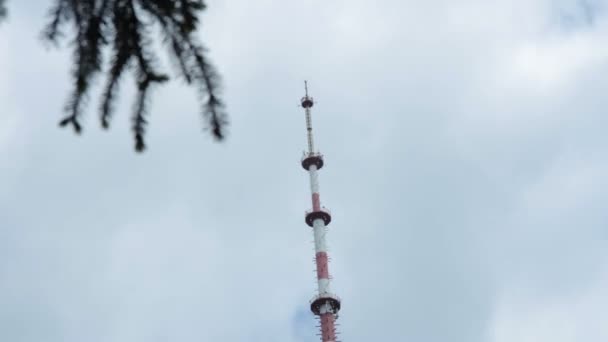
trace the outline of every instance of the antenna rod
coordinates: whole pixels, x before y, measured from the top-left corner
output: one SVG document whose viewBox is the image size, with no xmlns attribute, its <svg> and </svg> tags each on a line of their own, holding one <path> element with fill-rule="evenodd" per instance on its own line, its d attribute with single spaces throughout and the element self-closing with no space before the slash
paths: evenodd
<svg viewBox="0 0 608 342">
<path fill-rule="evenodd" d="M 308 96 L 308 92 L 307 81 L 305 81 L 305 97 L 302 98 L 301 102 L 302 106 L 305 110 L 307 130 L 308 150 L 308 154 L 310 155 L 314 154 L 314 145 L 312 129 L 311 114 L 310 109 L 314 104 L 313 98 Z"/>
</svg>

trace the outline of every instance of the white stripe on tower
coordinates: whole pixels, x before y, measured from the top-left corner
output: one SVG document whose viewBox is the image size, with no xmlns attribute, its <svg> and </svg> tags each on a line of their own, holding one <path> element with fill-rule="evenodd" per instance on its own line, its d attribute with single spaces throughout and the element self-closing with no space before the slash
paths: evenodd
<svg viewBox="0 0 608 342">
<path fill-rule="evenodd" d="M 308 108 L 309 107 L 305 108 L 306 118 L 307 130 L 307 134 L 308 148 L 310 154 L 314 153 L 314 142 L 312 132 L 312 126 L 310 109 Z"/>
<path fill-rule="evenodd" d="M 312 201 L 313 211 L 319 211 L 320 209 L 320 203 L 319 184 L 318 179 L 317 168 L 314 164 L 309 167 L 310 182 L 310 186 L 312 195 Z"/>
</svg>

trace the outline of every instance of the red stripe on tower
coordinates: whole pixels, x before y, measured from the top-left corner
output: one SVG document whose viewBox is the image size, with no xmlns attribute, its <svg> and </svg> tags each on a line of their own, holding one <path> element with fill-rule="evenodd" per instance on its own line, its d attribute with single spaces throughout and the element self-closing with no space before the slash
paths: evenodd
<svg viewBox="0 0 608 342">
<path fill-rule="evenodd" d="M 313 210 L 316 211 L 320 211 L 321 208 L 320 203 L 320 197 L 319 193 L 313 193 L 312 196 Z"/>
<path fill-rule="evenodd" d="M 328 257 L 326 252 L 317 252 L 316 255 L 317 277 L 319 279 L 329 279 L 328 261 Z"/>
<path fill-rule="evenodd" d="M 321 315 L 322 339 L 326 342 L 335 341 L 336 339 L 335 324 L 335 319 L 334 315 L 330 313 L 326 313 Z"/>
</svg>

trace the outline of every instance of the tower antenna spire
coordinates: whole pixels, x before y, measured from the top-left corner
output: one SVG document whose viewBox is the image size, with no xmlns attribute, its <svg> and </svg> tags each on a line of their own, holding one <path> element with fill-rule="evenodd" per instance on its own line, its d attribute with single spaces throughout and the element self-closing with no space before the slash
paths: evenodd
<svg viewBox="0 0 608 342">
<path fill-rule="evenodd" d="M 305 85 L 305 96 L 301 100 L 301 105 L 305 110 L 307 130 L 308 149 L 308 153 L 311 155 L 315 153 L 314 148 L 314 143 L 312 130 L 311 113 L 310 108 L 312 108 L 314 104 L 313 98 L 308 95 L 308 90 L 307 81 L 304 81 Z"/>
<path fill-rule="evenodd" d="M 313 229 L 315 249 L 315 257 L 318 293 L 310 302 L 310 308 L 313 314 L 320 320 L 321 336 L 322 342 L 336 342 L 336 335 L 335 322 L 341 307 L 341 301 L 338 296 L 332 293 L 330 287 L 330 279 L 328 263 L 328 253 L 325 238 L 327 231 L 327 226 L 331 221 L 331 214 L 329 210 L 321 206 L 318 177 L 317 171 L 323 167 L 324 163 L 323 155 L 314 151 L 312 131 L 311 114 L 311 109 L 314 104 L 313 98 L 309 96 L 308 91 L 307 81 L 305 81 L 305 95 L 301 100 L 301 105 L 305 110 L 308 140 L 308 153 L 305 152 L 301 163 L 303 168 L 308 171 L 310 178 L 310 183 L 312 202 L 312 210 L 306 211 L 305 216 L 305 222 Z"/>
</svg>

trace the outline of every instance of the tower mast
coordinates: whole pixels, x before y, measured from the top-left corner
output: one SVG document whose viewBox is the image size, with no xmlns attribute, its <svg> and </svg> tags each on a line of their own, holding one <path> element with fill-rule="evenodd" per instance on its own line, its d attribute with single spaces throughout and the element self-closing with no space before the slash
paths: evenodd
<svg viewBox="0 0 608 342">
<path fill-rule="evenodd" d="M 315 258 L 317 278 L 318 293 L 310 302 L 310 306 L 312 313 L 320 319 L 321 339 L 324 342 L 336 342 L 336 335 L 335 324 L 341 305 L 339 297 L 332 293 L 330 287 L 330 279 L 328 264 L 328 254 L 325 237 L 327 232 L 327 226 L 331 221 L 331 212 L 321 205 L 317 171 L 323 167 L 324 163 L 323 155 L 314 150 L 311 116 L 311 109 L 314 104 L 313 98 L 309 96 L 307 84 L 305 80 L 305 95 L 301 100 L 301 105 L 305 110 L 307 130 L 308 146 L 308 151 L 304 153 L 301 163 L 303 168 L 308 171 L 310 178 L 310 183 L 312 202 L 312 210 L 306 211 L 305 218 L 305 222 L 313 229 L 315 249 Z"/>
</svg>

